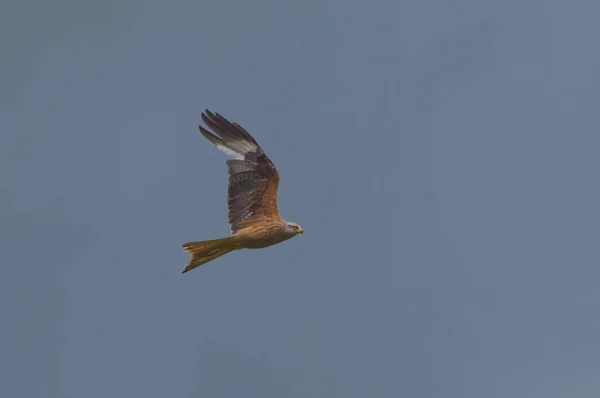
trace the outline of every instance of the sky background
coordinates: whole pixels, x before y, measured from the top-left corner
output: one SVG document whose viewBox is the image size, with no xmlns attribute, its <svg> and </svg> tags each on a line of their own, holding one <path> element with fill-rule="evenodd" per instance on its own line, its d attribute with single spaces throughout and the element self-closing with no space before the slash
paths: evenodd
<svg viewBox="0 0 600 398">
<path fill-rule="evenodd" d="M 96 398 L 113 397 L 290 397 L 563 398 L 600 397 L 600 187 L 600 52 L 598 48 L 600 3 L 592 1 L 529 0 L 282 1 L 38 1 L 4 2 L 0 16 L 0 314 L 0 395 L 4 397 Z M 205 107 L 239 123 L 254 135 L 281 172 L 279 206 L 284 219 L 302 224 L 305 234 L 270 249 L 232 253 L 182 276 L 187 257 L 181 243 L 227 236 L 225 155 L 210 145 L 196 130 Z"/>
</svg>

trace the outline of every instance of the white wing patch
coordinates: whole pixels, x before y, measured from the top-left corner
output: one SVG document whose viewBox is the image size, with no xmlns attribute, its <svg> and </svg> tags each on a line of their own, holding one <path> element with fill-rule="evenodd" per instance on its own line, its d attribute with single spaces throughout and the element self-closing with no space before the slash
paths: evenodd
<svg viewBox="0 0 600 398">
<path fill-rule="evenodd" d="M 216 144 L 215 146 L 226 154 L 234 158 L 239 160 L 243 160 L 244 159 L 244 155 L 237 152 L 229 148 L 224 145 L 220 144 Z"/>
<path fill-rule="evenodd" d="M 243 160 L 246 153 L 255 151 L 259 148 L 257 146 L 251 143 L 243 141 L 224 141 L 221 143 L 215 143 L 216 147 L 228 155 L 234 158 L 239 160 Z"/>
<path fill-rule="evenodd" d="M 228 147 L 238 153 L 243 154 L 250 152 L 253 152 L 257 150 L 257 148 L 254 144 L 244 141 L 239 140 L 241 141 L 227 141 L 226 144 Z"/>
</svg>

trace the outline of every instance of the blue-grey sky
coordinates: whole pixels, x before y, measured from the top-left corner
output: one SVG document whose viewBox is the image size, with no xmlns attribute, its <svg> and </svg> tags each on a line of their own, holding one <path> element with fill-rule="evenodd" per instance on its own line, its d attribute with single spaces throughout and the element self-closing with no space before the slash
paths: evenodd
<svg viewBox="0 0 600 398">
<path fill-rule="evenodd" d="M 595 397 L 600 396 L 600 210 L 600 156 L 600 53 L 598 49 L 600 3 L 588 1 L 417 1 L 132 1 L 85 2 L 61 0 L 10 2 L 0 14 L 0 178 L 1 314 L 0 395 L 8 397 L 161 397 L 337 397 L 526 398 Z M 239 123 L 254 135 L 281 172 L 280 207 L 283 218 L 302 224 L 306 234 L 267 250 L 234 252 L 182 276 L 187 257 L 181 243 L 227 236 L 225 157 L 196 131 L 205 107 Z"/>
</svg>

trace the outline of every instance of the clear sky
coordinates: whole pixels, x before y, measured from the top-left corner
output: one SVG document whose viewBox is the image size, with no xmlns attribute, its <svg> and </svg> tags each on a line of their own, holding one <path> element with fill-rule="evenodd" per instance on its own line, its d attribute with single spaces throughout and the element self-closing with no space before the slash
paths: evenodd
<svg viewBox="0 0 600 398">
<path fill-rule="evenodd" d="M 9 1 L 0 14 L 0 246 L 2 258 L 0 281 L 0 393 L 1 397 L 100 398 L 112 397 L 417 398 L 600 397 L 600 186 L 600 68 L 598 2 L 546 0 L 264 1 Z M 234 252 L 182 276 L 187 257 L 181 243 L 227 236 L 225 155 L 210 145 L 196 130 L 205 107 L 239 123 L 254 135 L 281 172 L 280 209 L 284 219 L 302 224 L 305 234 L 266 250 Z"/>
</svg>

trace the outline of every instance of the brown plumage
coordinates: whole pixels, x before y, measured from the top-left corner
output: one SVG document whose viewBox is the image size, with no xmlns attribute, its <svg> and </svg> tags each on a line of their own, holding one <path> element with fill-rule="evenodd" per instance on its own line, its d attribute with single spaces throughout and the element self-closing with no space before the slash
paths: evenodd
<svg viewBox="0 0 600 398">
<path fill-rule="evenodd" d="M 182 246 L 190 253 L 190 259 L 183 272 L 187 272 L 234 250 L 263 248 L 277 244 L 304 232 L 298 224 L 281 220 L 277 206 L 277 193 L 279 182 L 279 174 L 274 165 L 251 135 L 237 123 L 232 123 L 219 114 L 214 114 L 207 110 L 202 115 L 202 120 L 211 131 L 199 126 L 200 131 L 212 144 L 235 159 L 226 160 L 229 174 L 228 197 L 228 218 L 232 235 L 225 238 L 207 241 L 186 243 Z"/>
</svg>

